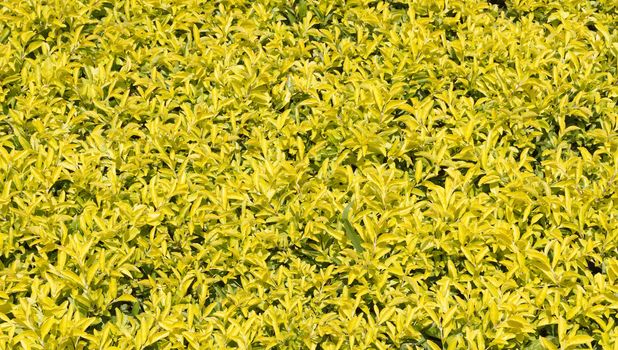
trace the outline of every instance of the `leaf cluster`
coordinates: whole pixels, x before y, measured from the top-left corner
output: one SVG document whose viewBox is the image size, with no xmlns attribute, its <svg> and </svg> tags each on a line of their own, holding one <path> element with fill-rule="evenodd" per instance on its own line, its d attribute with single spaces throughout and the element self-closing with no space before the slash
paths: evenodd
<svg viewBox="0 0 618 350">
<path fill-rule="evenodd" d="M 0 349 L 558 349 L 617 349 L 618 343 L 618 7 L 614 1 L 348 0 L 3 0 L 0 9 Z"/>
</svg>

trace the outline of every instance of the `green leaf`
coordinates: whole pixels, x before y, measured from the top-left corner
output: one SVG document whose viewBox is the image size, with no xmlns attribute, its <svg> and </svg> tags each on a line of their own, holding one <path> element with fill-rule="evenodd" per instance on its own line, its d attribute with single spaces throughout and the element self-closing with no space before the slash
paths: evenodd
<svg viewBox="0 0 618 350">
<path fill-rule="evenodd" d="M 349 216 L 349 212 L 353 204 L 353 198 L 348 205 L 344 208 L 342 216 L 342 221 L 344 229 L 348 238 L 351 242 L 355 249 L 359 252 L 365 251 L 361 244 L 362 240 L 360 236 L 356 231 L 353 226 L 350 222 L 348 218 Z"/>
</svg>

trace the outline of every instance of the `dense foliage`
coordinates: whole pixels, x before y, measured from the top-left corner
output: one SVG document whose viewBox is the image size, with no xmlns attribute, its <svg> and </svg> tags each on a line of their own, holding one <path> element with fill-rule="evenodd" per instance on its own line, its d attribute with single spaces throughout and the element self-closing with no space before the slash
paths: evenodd
<svg viewBox="0 0 618 350">
<path fill-rule="evenodd" d="M 614 0 L 509 0 L 505 1 L 447 0 L 368 1 L 364 0 L 2 0 L 0 12 L 0 349 L 579 349 L 618 349 L 618 3 Z"/>
</svg>

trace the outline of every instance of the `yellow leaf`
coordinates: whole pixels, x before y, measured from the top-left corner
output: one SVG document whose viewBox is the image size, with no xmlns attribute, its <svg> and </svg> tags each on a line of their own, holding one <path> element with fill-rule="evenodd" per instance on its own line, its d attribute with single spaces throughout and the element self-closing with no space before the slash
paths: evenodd
<svg viewBox="0 0 618 350">
<path fill-rule="evenodd" d="M 544 348 L 550 350 L 558 350 L 558 348 L 554 345 L 555 344 L 546 338 L 540 338 L 541 343 Z"/>
<path fill-rule="evenodd" d="M 128 294 L 124 294 L 115 299 L 115 302 L 132 302 L 130 303 L 138 302 L 138 300 L 133 296 Z"/>
<path fill-rule="evenodd" d="M 426 341 L 429 346 L 432 350 L 442 350 L 436 343 L 430 340 L 428 340 Z"/>
<path fill-rule="evenodd" d="M 572 336 L 568 337 L 565 343 L 565 348 L 566 350 L 571 349 L 579 345 L 584 344 L 591 342 L 593 338 L 587 335 L 574 335 L 576 336 Z"/>
</svg>

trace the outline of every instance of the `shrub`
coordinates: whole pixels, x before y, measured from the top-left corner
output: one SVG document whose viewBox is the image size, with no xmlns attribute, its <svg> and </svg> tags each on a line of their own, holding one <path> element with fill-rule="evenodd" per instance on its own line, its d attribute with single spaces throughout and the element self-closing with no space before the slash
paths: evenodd
<svg viewBox="0 0 618 350">
<path fill-rule="evenodd" d="M 0 349 L 579 349 L 617 349 L 618 293 L 618 5 L 612 0 L 585 1 L 515 0 L 500 1 L 236 0 L 3 0 L 0 11 Z"/>
</svg>

